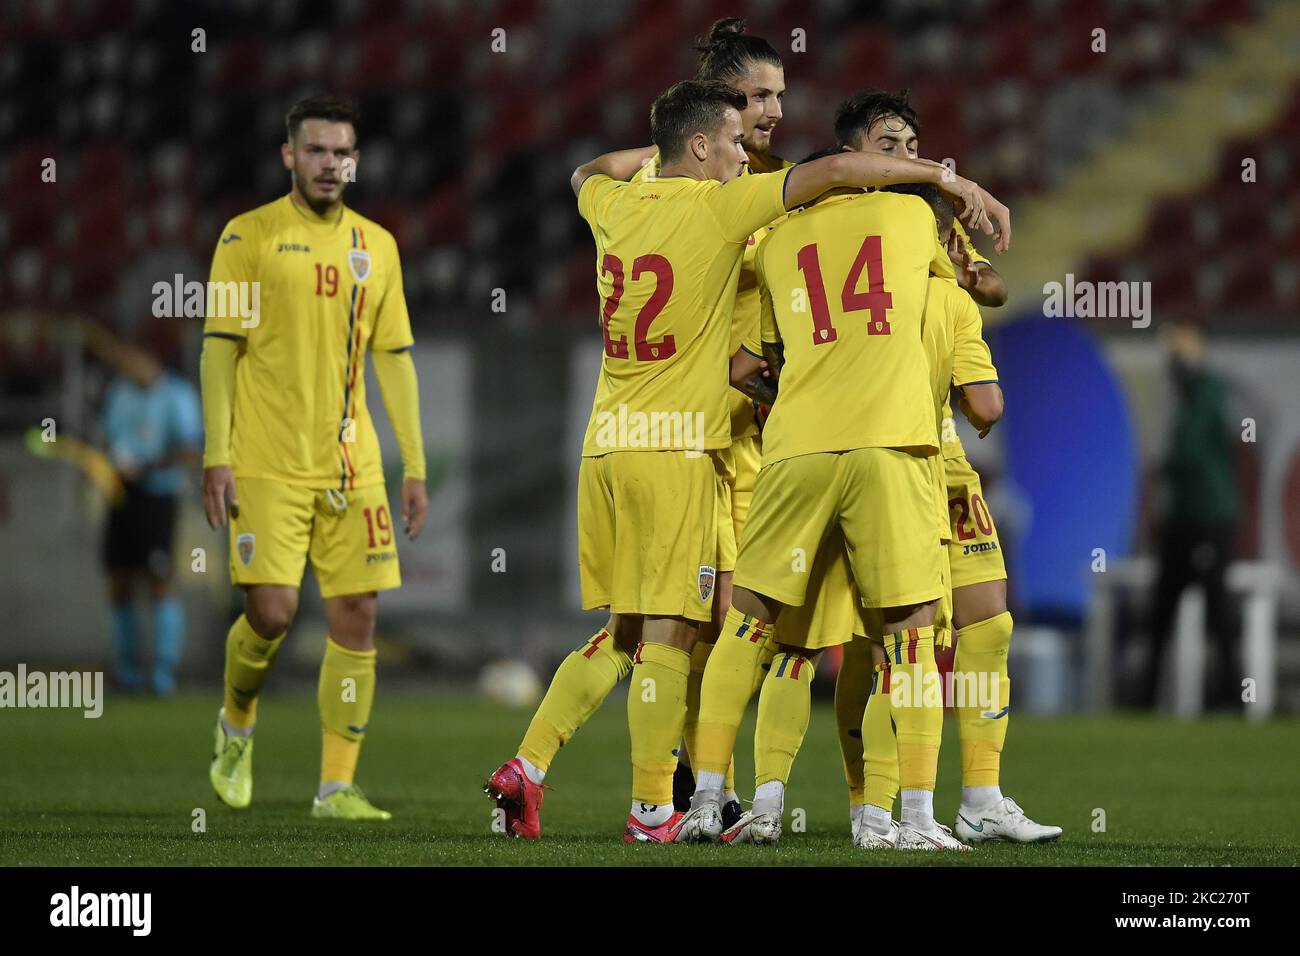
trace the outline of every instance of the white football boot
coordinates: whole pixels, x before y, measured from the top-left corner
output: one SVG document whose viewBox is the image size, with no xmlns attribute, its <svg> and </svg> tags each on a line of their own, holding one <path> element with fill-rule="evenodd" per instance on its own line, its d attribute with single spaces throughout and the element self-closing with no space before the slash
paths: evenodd
<svg viewBox="0 0 1300 956">
<path fill-rule="evenodd" d="M 931 829 L 921 829 L 905 824 L 899 826 L 895 849 L 902 851 L 918 850 L 927 851 L 948 850 L 962 852 L 971 852 L 972 848 L 962 843 L 953 836 L 951 829 L 933 822 Z"/>
<path fill-rule="evenodd" d="M 1062 835 L 1062 830 L 1059 826 L 1042 825 L 1030 820 L 1011 797 L 1004 797 L 990 806 L 973 813 L 964 809 L 959 810 L 955 824 L 956 836 L 966 843 L 975 843 L 996 841 L 1020 843 L 1041 843 L 1054 841 Z"/>
<path fill-rule="evenodd" d="M 891 818 L 888 831 L 884 833 L 879 832 L 870 826 L 865 820 L 859 821 L 859 825 L 855 828 L 854 841 L 854 846 L 860 849 L 894 849 L 898 842 L 901 826 Z"/>
<path fill-rule="evenodd" d="M 692 805 L 683 818 L 673 842 L 681 843 L 717 842 L 724 831 L 720 798 L 721 794 L 717 792 L 697 791 L 692 800 Z"/>
<path fill-rule="evenodd" d="M 752 843 L 758 845 L 774 845 L 778 843 L 782 833 L 781 814 L 777 811 L 756 812 L 750 810 L 744 812 L 736 824 L 721 833 L 720 842 L 727 844 L 735 844 Z"/>
</svg>

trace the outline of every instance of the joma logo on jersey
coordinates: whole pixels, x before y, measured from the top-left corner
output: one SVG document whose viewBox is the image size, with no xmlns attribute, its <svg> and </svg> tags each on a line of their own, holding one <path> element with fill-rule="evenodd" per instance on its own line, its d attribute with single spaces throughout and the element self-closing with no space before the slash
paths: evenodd
<svg viewBox="0 0 1300 956">
<path fill-rule="evenodd" d="M 305 244 L 295 243 L 279 243 L 277 247 L 277 253 L 290 252 L 304 252 L 308 253 L 312 251 L 309 246 Z"/>
</svg>

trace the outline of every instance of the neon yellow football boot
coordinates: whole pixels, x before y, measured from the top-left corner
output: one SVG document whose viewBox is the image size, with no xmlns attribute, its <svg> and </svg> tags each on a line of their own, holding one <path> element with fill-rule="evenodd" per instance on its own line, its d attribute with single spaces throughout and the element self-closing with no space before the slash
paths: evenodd
<svg viewBox="0 0 1300 956">
<path fill-rule="evenodd" d="M 215 734 L 214 756 L 209 771 L 210 782 L 219 798 L 234 810 L 246 808 L 251 804 L 253 738 L 230 735 L 225 732 L 223 724 L 224 708 L 219 713 Z"/>
<path fill-rule="evenodd" d="M 357 785 L 350 785 L 334 791 L 323 799 L 318 797 L 314 801 L 311 813 L 313 818 L 326 819 L 361 820 L 391 820 L 392 813 L 376 808 L 365 796 Z"/>
</svg>

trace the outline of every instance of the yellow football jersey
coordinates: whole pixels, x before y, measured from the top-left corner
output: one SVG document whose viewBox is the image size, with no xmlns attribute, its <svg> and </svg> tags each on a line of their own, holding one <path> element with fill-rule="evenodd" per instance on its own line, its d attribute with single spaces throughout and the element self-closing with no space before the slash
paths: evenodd
<svg viewBox="0 0 1300 956">
<path fill-rule="evenodd" d="M 972 297 L 954 283 L 937 277 L 929 279 L 923 336 L 932 372 L 931 383 L 936 406 L 942 454 L 945 459 L 963 457 L 965 452 L 954 425 L 949 398 L 951 387 L 999 380 L 988 347 L 982 336 L 982 315 Z"/>
<path fill-rule="evenodd" d="M 756 268 L 760 283 L 763 341 L 784 343 L 784 366 L 780 375 L 779 397 L 764 428 L 764 465 L 796 455 L 868 447 L 939 449 L 928 361 L 921 334 L 929 271 L 938 254 L 933 217 L 926 202 L 914 196 L 873 192 L 837 195 L 797 211 L 772 229 L 758 250 Z"/>
<path fill-rule="evenodd" d="M 231 219 L 222 232 L 212 261 L 205 334 L 244 339 L 247 347 L 237 364 L 231 441 L 231 461 L 235 476 L 272 479 L 315 488 L 358 488 L 384 481 L 378 440 L 365 403 L 364 356 L 367 348 L 396 351 L 413 345 L 396 241 L 387 230 L 344 206 L 327 221 L 286 196 Z M 230 283 L 256 283 L 258 312 L 251 319 L 232 306 Z"/>
<path fill-rule="evenodd" d="M 733 311 L 730 355 L 748 342 L 756 341 L 759 337 L 760 319 L 758 284 L 754 269 L 754 261 L 758 246 L 774 222 L 757 229 L 747 241 L 738 282 L 736 300 Z M 759 433 L 752 400 L 739 390 L 734 389 L 728 394 L 732 441 Z M 745 174 L 777 172 L 791 168 L 795 163 L 776 157 L 766 157 L 753 153 L 748 153 L 750 161 Z M 633 176 L 632 182 L 642 182 L 657 176 L 659 169 L 659 158 L 657 154 Z M 784 218 L 784 211 L 777 222 Z"/>
<path fill-rule="evenodd" d="M 732 354 L 744 344 L 757 338 L 760 333 L 760 307 L 758 283 L 754 264 L 758 246 L 774 225 L 785 217 L 784 212 L 776 221 L 757 230 L 747 242 L 738 283 L 736 301 L 733 314 L 731 349 Z M 758 434 L 759 430 L 752 399 L 734 388 L 729 394 L 730 414 L 733 440 Z M 750 173 L 773 172 L 791 168 L 795 163 L 776 157 L 765 157 L 749 152 L 750 163 L 747 168 Z"/>
<path fill-rule="evenodd" d="M 727 183 L 683 177 L 644 177 L 625 184 L 599 174 L 584 181 L 578 198 L 579 212 L 591 227 L 596 245 L 596 266 L 604 346 L 601 370 L 582 452 L 587 458 L 618 450 L 712 450 L 730 445 L 728 350 L 737 285 L 747 238 L 784 212 L 785 171 L 767 174 L 739 176 Z"/>
</svg>

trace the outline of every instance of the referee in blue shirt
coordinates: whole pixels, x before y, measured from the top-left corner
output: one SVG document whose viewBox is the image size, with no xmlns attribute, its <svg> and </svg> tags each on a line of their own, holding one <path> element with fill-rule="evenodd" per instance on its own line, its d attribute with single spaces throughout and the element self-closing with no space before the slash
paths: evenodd
<svg viewBox="0 0 1300 956">
<path fill-rule="evenodd" d="M 171 590 L 173 536 L 180 493 L 187 469 L 200 462 L 203 443 L 201 409 L 196 389 L 184 378 L 164 368 L 152 355 L 141 349 L 117 341 L 97 350 L 116 372 L 105 394 L 102 428 L 109 456 L 126 487 L 122 506 L 111 511 L 104 546 L 104 560 L 108 571 L 117 679 L 128 690 L 144 690 L 139 651 L 139 631 L 132 588 L 141 578 L 148 579 L 152 603 L 154 644 L 150 685 L 155 693 L 166 696 L 175 690 L 175 672 L 181 658 L 185 626 L 183 605 Z"/>
</svg>

